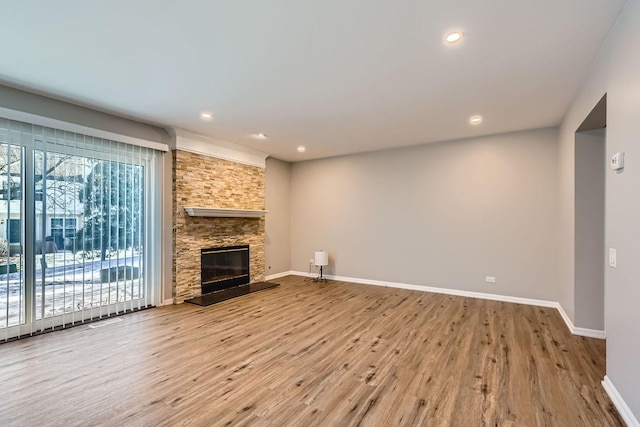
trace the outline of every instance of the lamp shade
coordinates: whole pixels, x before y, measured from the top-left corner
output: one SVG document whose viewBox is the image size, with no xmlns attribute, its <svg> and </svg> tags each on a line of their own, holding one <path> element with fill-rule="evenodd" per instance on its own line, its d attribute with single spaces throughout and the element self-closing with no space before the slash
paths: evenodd
<svg viewBox="0 0 640 427">
<path fill-rule="evenodd" d="M 324 266 L 328 265 L 328 253 L 325 251 L 316 251 L 315 254 L 315 260 L 314 262 L 316 266 Z"/>
</svg>

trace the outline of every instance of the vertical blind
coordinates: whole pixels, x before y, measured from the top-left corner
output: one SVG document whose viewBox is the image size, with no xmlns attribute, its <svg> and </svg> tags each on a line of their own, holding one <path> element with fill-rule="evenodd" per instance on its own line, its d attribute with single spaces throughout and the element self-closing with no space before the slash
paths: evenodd
<svg viewBox="0 0 640 427">
<path fill-rule="evenodd" d="M 159 296 L 160 242 L 161 172 L 161 152 L 153 149 L 61 130 L 0 118 L 0 325 L 6 339 L 111 316 L 153 305 Z"/>
</svg>

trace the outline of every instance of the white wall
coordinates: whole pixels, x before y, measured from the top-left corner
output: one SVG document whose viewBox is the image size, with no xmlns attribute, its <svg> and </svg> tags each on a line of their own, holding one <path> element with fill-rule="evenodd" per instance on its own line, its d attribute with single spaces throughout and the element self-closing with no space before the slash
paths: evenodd
<svg viewBox="0 0 640 427">
<path fill-rule="evenodd" d="M 267 276 L 290 271 L 290 247 L 291 243 L 290 232 L 290 198 L 291 164 L 277 159 L 269 158 L 266 161 L 265 182 L 265 199 L 267 213 L 265 221 L 265 275 Z"/>
<path fill-rule="evenodd" d="M 582 132 L 575 135 L 575 246 L 575 326 L 588 329 L 604 331 L 604 275 L 605 253 L 604 249 L 605 235 L 605 142 L 604 131 L 601 136 Z"/>
<path fill-rule="evenodd" d="M 640 0 L 629 0 L 621 16 L 602 49 L 588 77 L 564 119 L 560 130 L 559 161 L 559 176 L 561 188 L 559 203 L 560 226 L 559 231 L 559 247 L 562 257 L 559 269 L 562 305 L 574 320 L 572 295 L 574 287 L 574 194 L 574 132 L 603 95 L 607 92 L 607 158 L 619 151 L 624 151 L 626 166 L 622 174 L 607 169 L 606 194 L 605 246 L 617 249 L 618 265 L 616 269 L 607 267 L 605 273 L 606 304 L 605 315 L 607 342 L 607 375 L 637 419 L 640 415 L 640 328 L 640 308 L 640 200 L 638 196 L 640 177 Z"/>
<path fill-rule="evenodd" d="M 0 85 L 0 107 L 8 108 L 14 110 L 75 124 L 150 141 L 168 144 L 171 140 L 169 133 L 163 128 L 149 125 L 107 113 L 76 105 L 9 87 Z"/>
<path fill-rule="evenodd" d="M 557 301 L 556 264 L 556 154 L 557 132 L 556 128 L 527 131 L 297 163 L 292 164 L 291 204 L 291 262 L 293 270 L 306 271 L 314 250 L 325 249 L 331 254 L 327 274 L 350 277 Z M 495 285 L 484 282 L 487 274 L 497 278 Z"/>
</svg>

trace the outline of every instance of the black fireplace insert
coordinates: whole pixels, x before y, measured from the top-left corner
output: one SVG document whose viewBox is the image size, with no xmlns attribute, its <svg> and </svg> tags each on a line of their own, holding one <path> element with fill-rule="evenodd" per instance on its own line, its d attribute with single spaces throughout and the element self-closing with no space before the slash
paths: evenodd
<svg viewBox="0 0 640 427">
<path fill-rule="evenodd" d="M 201 249 L 201 288 L 202 294 L 213 292 L 250 283 L 249 256 L 249 245 L 243 245 L 241 246 L 235 246 Z"/>
</svg>

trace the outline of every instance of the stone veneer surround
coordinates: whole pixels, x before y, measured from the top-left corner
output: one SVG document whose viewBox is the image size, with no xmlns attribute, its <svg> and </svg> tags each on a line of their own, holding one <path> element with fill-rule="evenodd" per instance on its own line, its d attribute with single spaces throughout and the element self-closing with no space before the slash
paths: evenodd
<svg viewBox="0 0 640 427">
<path fill-rule="evenodd" d="M 209 247 L 230 246 L 249 244 L 250 248 L 250 282 L 264 281 L 265 275 L 264 247 L 265 235 L 265 219 L 191 217 L 184 211 L 184 207 L 189 206 L 212 208 L 252 209 L 265 210 L 265 169 L 182 150 L 173 150 L 173 242 L 174 246 L 173 267 L 173 295 L 174 303 L 181 303 L 185 300 L 201 294 L 200 283 L 200 249 Z"/>
</svg>

